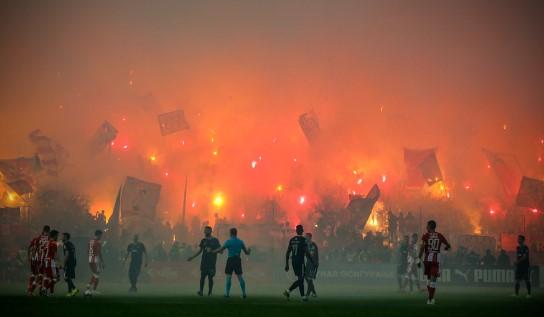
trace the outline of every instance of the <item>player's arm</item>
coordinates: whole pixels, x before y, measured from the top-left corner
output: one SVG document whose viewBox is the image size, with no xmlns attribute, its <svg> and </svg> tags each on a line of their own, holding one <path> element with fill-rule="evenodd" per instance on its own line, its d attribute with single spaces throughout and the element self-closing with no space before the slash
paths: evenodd
<svg viewBox="0 0 544 317">
<path fill-rule="evenodd" d="M 59 267 L 60 265 L 59 269 L 61 269 L 65 267 L 64 265 L 60 266 L 61 261 L 60 263 L 59 253 L 60 252 L 56 251 L 54 256 L 53 257 L 53 261 L 54 259 L 55 263 L 59 263 Z"/>
<path fill-rule="evenodd" d="M 28 262 L 31 262 L 32 254 L 34 251 L 34 241 L 32 241 L 29 245 L 27 249 L 27 258 Z"/>
<path fill-rule="evenodd" d="M 218 253 L 222 253 L 226 248 L 227 250 L 228 244 L 229 239 L 222 247 L 215 249 L 209 249 L 209 252 Z"/>
<path fill-rule="evenodd" d="M 130 252 L 130 246 L 128 247 L 127 248 L 126 254 L 123 261 L 123 264 L 124 266 L 129 256 Z"/>
<path fill-rule="evenodd" d="M 144 267 L 147 267 L 148 265 L 148 257 L 147 252 L 145 247 L 146 246 L 142 244 L 143 249 L 144 261 L 145 261 L 144 263 Z"/>
<path fill-rule="evenodd" d="M 187 261 L 191 261 L 198 256 L 203 252 L 203 247 L 201 244 L 200 247 L 198 251 L 192 256 L 190 256 L 187 260 Z"/>
<path fill-rule="evenodd" d="M 421 260 L 423 256 L 424 251 L 426 246 L 426 241 L 424 240 L 422 240 L 419 250 L 418 258 L 417 263 L 418 261 L 418 267 L 421 267 Z"/>
<path fill-rule="evenodd" d="M 319 253 L 318 248 L 316 243 L 315 245 L 315 262 L 314 264 L 316 268 L 319 266 Z"/>
<path fill-rule="evenodd" d="M 251 249 L 247 248 L 246 248 L 245 244 L 242 244 L 242 249 L 243 251 L 246 255 L 250 255 L 251 251 Z"/>
<path fill-rule="evenodd" d="M 286 259 L 285 266 L 285 270 L 286 272 L 289 271 L 289 258 L 292 251 L 292 247 L 290 243 L 289 244 L 289 245 L 286 252 L 285 259 Z"/>
<path fill-rule="evenodd" d="M 440 238 L 442 243 L 445 245 L 445 249 L 446 251 L 451 249 L 451 245 L 450 244 L 445 237 L 441 234 L 440 233 Z"/>
<path fill-rule="evenodd" d="M 98 244 L 97 253 L 99 258 L 100 264 L 103 270 L 105 267 L 104 258 L 103 258 L 101 249 L 101 245 L 100 243 Z"/>
<path fill-rule="evenodd" d="M 67 266 L 68 258 L 68 257 L 65 252 L 63 252 L 64 258 L 63 262 L 63 266 L 65 267 Z M 64 245 L 63 248 L 64 251 L 65 249 L 65 247 L 68 248 Z M 68 251 L 69 253 L 69 250 Z"/>
</svg>

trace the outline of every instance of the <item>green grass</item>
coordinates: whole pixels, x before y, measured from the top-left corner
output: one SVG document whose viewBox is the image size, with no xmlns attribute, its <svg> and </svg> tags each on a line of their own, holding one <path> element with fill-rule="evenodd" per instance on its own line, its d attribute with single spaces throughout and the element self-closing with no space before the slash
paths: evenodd
<svg viewBox="0 0 544 317">
<path fill-rule="evenodd" d="M 529 313 L 535 314 L 544 307 L 544 294 L 538 289 L 531 299 L 510 297 L 511 289 L 467 288 L 449 288 L 439 289 L 436 306 L 425 306 L 425 293 L 400 294 L 390 287 L 357 287 L 353 286 L 331 287 L 322 290 L 318 298 L 304 304 L 294 291 L 292 300 L 288 302 L 280 295 L 282 287 L 253 291 L 248 299 L 244 300 L 240 298 L 236 283 L 233 283 L 233 296 L 228 299 L 221 297 L 222 285 L 217 285 L 217 295 L 210 297 L 196 297 L 187 287 L 163 286 L 150 287 L 142 284 L 140 294 L 128 296 L 123 285 L 101 285 L 102 295 L 91 298 L 78 297 L 70 298 L 61 297 L 60 290 L 64 290 L 64 284 L 59 284 L 59 293 L 56 297 L 43 298 L 18 295 L 14 292 L 24 288 L 1 286 L 0 291 L 0 304 L 4 310 L 9 309 L 16 316 L 39 316 L 43 317 L 62 316 L 84 317 L 89 316 L 97 317 L 110 316 L 132 317 L 141 316 L 244 316 L 260 317 L 271 316 L 277 317 L 296 316 L 314 317 L 321 316 L 426 316 L 498 316 L 521 317 Z"/>
</svg>

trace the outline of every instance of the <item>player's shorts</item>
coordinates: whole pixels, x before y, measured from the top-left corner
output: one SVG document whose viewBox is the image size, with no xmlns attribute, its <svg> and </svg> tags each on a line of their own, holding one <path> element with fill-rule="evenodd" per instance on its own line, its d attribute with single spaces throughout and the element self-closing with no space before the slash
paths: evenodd
<svg viewBox="0 0 544 317">
<path fill-rule="evenodd" d="M 95 278 L 98 278 L 100 273 L 100 271 L 98 263 L 89 263 L 89 265 L 91 272 Z"/>
<path fill-rule="evenodd" d="M 242 270 L 241 258 L 238 256 L 234 256 L 232 257 L 228 257 L 225 269 L 225 274 L 231 275 L 233 272 L 237 275 L 241 275 L 243 273 Z"/>
<path fill-rule="evenodd" d="M 297 277 L 300 277 L 304 276 L 305 268 L 305 267 L 304 263 L 293 262 L 292 265 L 294 273 Z"/>
<path fill-rule="evenodd" d="M 304 277 L 307 279 L 315 279 L 317 275 L 317 267 L 310 263 L 307 263 L 305 268 Z"/>
<path fill-rule="evenodd" d="M 56 266 L 55 261 L 51 261 L 45 260 L 41 272 L 45 278 L 49 279 L 54 280 L 56 279 L 58 275 L 58 271 Z"/>
<path fill-rule="evenodd" d="M 528 266 L 517 266 L 515 269 L 515 280 L 529 280 L 530 274 L 529 270 L 530 271 Z"/>
<path fill-rule="evenodd" d="M 216 273 L 216 269 L 215 267 L 207 266 L 201 266 L 200 268 L 202 276 L 203 275 L 207 275 L 211 277 L 214 277 Z"/>
<path fill-rule="evenodd" d="M 438 262 L 432 262 L 424 261 L 424 275 L 425 275 L 430 278 L 431 277 L 440 277 L 439 264 Z"/>
<path fill-rule="evenodd" d="M 36 275 L 35 276 L 40 274 L 40 266 L 38 261 L 36 260 L 31 260 L 30 265 L 30 271 L 32 275 Z"/>
</svg>

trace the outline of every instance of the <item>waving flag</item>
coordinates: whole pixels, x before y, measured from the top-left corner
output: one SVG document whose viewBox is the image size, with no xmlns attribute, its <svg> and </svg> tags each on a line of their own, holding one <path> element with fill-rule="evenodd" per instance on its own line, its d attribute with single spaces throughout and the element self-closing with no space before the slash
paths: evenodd
<svg viewBox="0 0 544 317">
<path fill-rule="evenodd" d="M 299 124 L 303 132 L 307 139 L 310 143 L 314 143 L 318 140 L 320 133 L 320 129 L 318 120 L 316 115 L 312 112 L 308 113 L 304 113 L 299 116 Z"/>
<path fill-rule="evenodd" d="M 43 134 L 40 129 L 32 131 L 29 135 L 29 139 L 34 145 L 38 156 L 40 160 L 41 165 L 47 173 L 51 176 L 57 176 L 61 169 L 62 164 L 67 156 L 67 154 L 62 146 Z"/>
<path fill-rule="evenodd" d="M 416 150 L 410 149 L 404 149 L 404 160 L 406 168 L 407 180 L 407 186 L 412 187 L 417 187 L 421 186 L 425 183 L 432 185 L 435 183 L 443 180 L 440 167 L 436 156 L 435 149 Z"/>
<path fill-rule="evenodd" d="M 350 213 L 350 222 L 354 224 L 364 224 L 367 222 L 375 203 L 377 202 L 380 196 L 380 191 L 378 185 L 373 185 L 373 186 L 364 198 L 362 195 L 357 195 L 351 196 L 350 202 L 348 204 L 347 209 Z"/>
<path fill-rule="evenodd" d="M 158 117 L 162 137 L 163 136 L 168 135 L 182 130 L 189 129 L 190 127 L 185 117 L 183 109 L 161 114 Z"/>
<path fill-rule="evenodd" d="M 104 121 L 100 126 L 94 136 L 93 141 L 93 147 L 95 151 L 100 151 L 106 148 L 116 139 L 118 132 L 116 128 L 108 121 Z"/>
<path fill-rule="evenodd" d="M 522 177 L 521 172 L 515 158 L 511 155 L 502 154 L 490 151 L 486 149 L 482 149 L 488 161 L 488 167 L 492 169 L 496 175 L 500 183 L 506 197 L 513 200 L 515 198 L 519 188 L 520 182 Z"/>
<path fill-rule="evenodd" d="M 519 191 L 517 195 L 516 202 L 517 206 L 524 207 L 544 211 L 544 181 L 537 179 L 526 177 L 524 176 L 521 181 Z"/>
</svg>

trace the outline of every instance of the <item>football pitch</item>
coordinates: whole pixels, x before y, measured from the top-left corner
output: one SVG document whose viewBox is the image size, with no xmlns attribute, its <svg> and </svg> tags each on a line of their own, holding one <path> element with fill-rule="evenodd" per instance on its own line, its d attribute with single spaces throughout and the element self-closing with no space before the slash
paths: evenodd
<svg viewBox="0 0 544 317">
<path fill-rule="evenodd" d="M 297 316 L 422 316 L 426 315 L 441 316 L 499 316 L 520 317 L 530 313 L 537 314 L 544 306 L 544 293 L 538 289 L 529 300 L 526 296 L 510 297 L 511 289 L 467 288 L 443 288 L 438 290 L 436 306 L 425 305 L 425 293 L 399 293 L 394 288 L 366 287 L 343 287 L 323 289 L 319 296 L 304 303 L 294 291 L 289 302 L 281 296 L 281 287 L 275 295 L 272 289 L 250 291 L 248 299 L 242 299 L 234 284 L 231 298 L 222 298 L 222 284 L 216 286 L 216 294 L 211 297 L 199 297 L 187 289 L 181 290 L 173 286 L 161 287 L 142 286 L 140 293 L 129 296 L 123 286 L 117 285 L 103 285 L 101 294 L 87 299 L 81 295 L 73 298 L 63 297 L 64 285 L 60 284 L 58 295 L 52 297 L 28 297 L 15 292 L 13 287 L 2 287 L 0 301 L 3 308 L 16 316 L 67 316 L 82 317 L 125 316 L 129 317 L 144 316 L 248 316 L 257 317 L 272 316 L 276 317 Z"/>
</svg>

